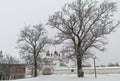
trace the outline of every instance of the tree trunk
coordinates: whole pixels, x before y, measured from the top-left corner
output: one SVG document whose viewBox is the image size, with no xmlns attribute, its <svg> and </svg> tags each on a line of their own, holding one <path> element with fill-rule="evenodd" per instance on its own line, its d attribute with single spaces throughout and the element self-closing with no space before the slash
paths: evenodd
<svg viewBox="0 0 120 81">
<path fill-rule="evenodd" d="M 34 77 L 37 77 L 37 60 L 35 58 L 34 67 L 35 67 L 34 70 Z"/>
<path fill-rule="evenodd" d="M 77 56 L 77 71 L 78 77 L 84 77 L 84 73 L 82 69 L 82 58 L 79 58 L 79 56 Z"/>
</svg>

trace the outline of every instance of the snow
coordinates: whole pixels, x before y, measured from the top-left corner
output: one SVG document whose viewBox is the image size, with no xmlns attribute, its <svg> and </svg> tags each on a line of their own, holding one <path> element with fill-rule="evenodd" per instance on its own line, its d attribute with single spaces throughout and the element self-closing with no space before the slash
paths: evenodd
<svg viewBox="0 0 120 81">
<path fill-rule="evenodd" d="M 41 75 L 35 78 L 29 78 L 14 80 L 9 80 L 12 81 L 120 81 L 120 74 L 105 74 L 97 75 L 97 78 L 94 77 L 94 74 L 85 74 L 85 77 L 83 78 L 78 78 L 76 74 L 64 74 L 62 75 L 58 74 L 56 75 Z"/>
</svg>

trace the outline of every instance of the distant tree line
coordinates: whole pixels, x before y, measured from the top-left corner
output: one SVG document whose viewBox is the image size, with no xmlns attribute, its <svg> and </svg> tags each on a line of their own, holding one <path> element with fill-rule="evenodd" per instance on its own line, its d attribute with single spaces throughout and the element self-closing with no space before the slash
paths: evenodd
<svg viewBox="0 0 120 81">
<path fill-rule="evenodd" d="M 108 67 L 116 67 L 114 66 L 119 67 L 120 67 L 120 63 L 110 63 L 109 62 Z"/>
</svg>

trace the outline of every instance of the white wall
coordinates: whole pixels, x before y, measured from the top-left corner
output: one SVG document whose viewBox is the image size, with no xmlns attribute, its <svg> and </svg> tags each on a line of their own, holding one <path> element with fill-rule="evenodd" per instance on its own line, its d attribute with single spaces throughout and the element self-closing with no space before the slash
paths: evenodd
<svg viewBox="0 0 120 81">
<path fill-rule="evenodd" d="M 97 70 L 97 74 L 120 74 L 120 67 L 115 67 L 117 68 L 112 67 L 108 67 L 102 68 L 104 67 L 100 68 L 101 67 L 97 68 L 96 72 Z M 54 74 L 73 74 L 77 73 L 77 69 L 75 68 L 61 68 L 63 69 L 58 68 L 60 69 L 55 69 L 54 72 Z M 84 68 L 83 70 L 85 74 L 94 74 L 94 68 L 90 67 L 92 68 Z M 74 72 L 70 71 L 73 70 L 74 70 Z"/>
</svg>

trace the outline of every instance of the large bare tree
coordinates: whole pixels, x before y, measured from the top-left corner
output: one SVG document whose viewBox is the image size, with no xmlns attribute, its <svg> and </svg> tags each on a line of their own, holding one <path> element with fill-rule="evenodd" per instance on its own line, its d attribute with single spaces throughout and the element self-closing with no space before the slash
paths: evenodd
<svg viewBox="0 0 120 81">
<path fill-rule="evenodd" d="M 94 48 L 99 49 L 97 50 L 103 51 L 104 49 L 104 44 L 108 43 L 107 42 L 105 39 L 107 35 L 114 31 L 114 30 L 117 26 L 118 28 L 119 22 L 113 18 L 114 13 L 116 10 L 116 3 L 112 2 L 107 2 L 105 1 L 100 3 L 94 0 L 77 0 L 71 3 L 65 4 L 65 5 L 61 10 L 54 13 L 53 15 L 49 16 L 48 23 L 48 25 L 52 26 L 53 28 L 57 28 L 59 31 L 58 35 L 59 39 L 59 40 L 57 41 L 62 42 L 66 40 L 70 40 L 69 41 L 74 49 L 75 53 L 74 53 L 77 59 L 77 67 L 78 77 L 82 77 L 84 76 L 80 74 L 84 71 L 82 71 L 82 62 L 84 57 L 89 55 L 93 49 Z"/>
<path fill-rule="evenodd" d="M 40 59 L 40 54 L 43 50 L 43 49 L 48 42 L 47 35 L 46 37 L 45 31 L 42 25 L 43 24 L 38 24 L 40 25 L 36 25 L 31 27 L 28 26 L 23 29 L 20 33 L 20 35 L 18 41 L 18 47 L 20 50 L 21 57 L 29 64 L 33 65 L 34 67 L 34 77 L 38 76 L 37 75 L 38 64 L 37 64 Z"/>
</svg>

